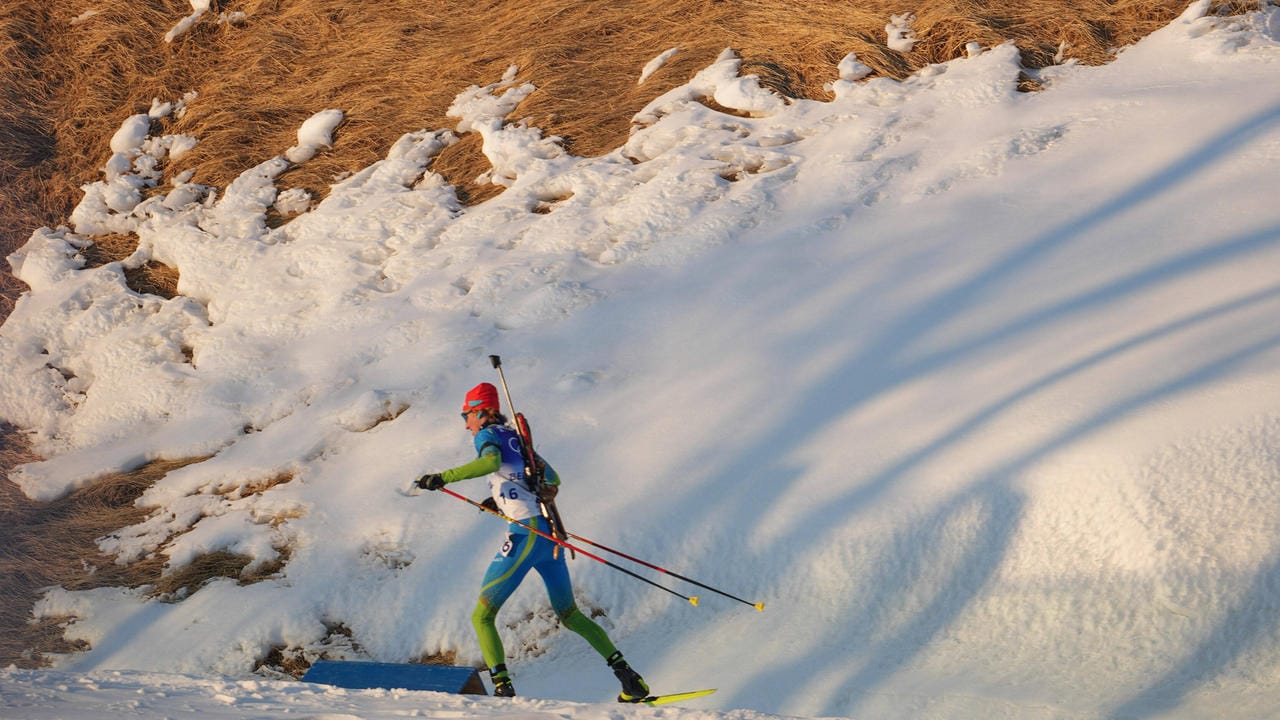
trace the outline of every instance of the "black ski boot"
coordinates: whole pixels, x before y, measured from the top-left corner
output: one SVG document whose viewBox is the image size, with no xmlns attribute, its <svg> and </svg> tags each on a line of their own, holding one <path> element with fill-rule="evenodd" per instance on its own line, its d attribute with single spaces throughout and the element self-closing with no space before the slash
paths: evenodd
<svg viewBox="0 0 1280 720">
<path fill-rule="evenodd" d="M 494 696 L 507 698 L 515 696 L 515 691 L 505 664 L 499 664 L 490 670 L 491 678 L 494 684 Z"/>
<path fill-rule="evenodd" d="M 608 664 L 622 685 L 622 691 L 617 697 L 618 702 L 627 703 L 637 703 L 642 701 L 649 695 L 649 688 L 640 675 L 624 660 L 620 651 L 615 653 L 606 660 Z"/>
</svg>

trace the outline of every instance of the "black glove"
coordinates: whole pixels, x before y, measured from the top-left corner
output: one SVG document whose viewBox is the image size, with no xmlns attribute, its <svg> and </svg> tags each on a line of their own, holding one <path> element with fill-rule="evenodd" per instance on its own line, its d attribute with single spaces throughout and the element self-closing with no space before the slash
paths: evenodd
<svg viewBox="0 0 1280 720">
<path fill-rule="evenodd" d="M 489 497 L 480 503 L 482 507 L 493 513 L 498 513 L 499 511 L 496 500 L 492 497 Z"/>
<path fill-rule="evenodd" d="M 434 491 L 443 488 L 446 484 L 441 474 L 437 473 L 430 473 L 424 475 L 418 479 L 415 483 L 419 488 Z"/>
<path fill-rule="evenodd" d="M 547 503 L 553 502 L 558 492 L 559 486 L 546 484 L 544 483 L 538 487 L 537 495 L 540 501 Z"/>
</svg>

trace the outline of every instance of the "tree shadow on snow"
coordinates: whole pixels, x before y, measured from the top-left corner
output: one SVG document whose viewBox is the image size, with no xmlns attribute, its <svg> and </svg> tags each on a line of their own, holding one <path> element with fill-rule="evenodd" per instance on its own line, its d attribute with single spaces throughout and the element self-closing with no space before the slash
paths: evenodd
<svg viewBox="0 0 1280 720">
<path fill-rule="evenodd" d="M 865 613 L 848 619 L 848 627 L 832 628 L 832 633 L 875 662 L 857 670 L 830 695 L 822 714 L 847 714 L 940 636 L 966 610 L 999 569 L 1019 527 L 1026 498 L 1008 483 L 1057 451 L 1148 406 L 1225 376 L 1247 360 L 1280 346 L 1280 333 L 1210 360 L 1190 372 L 1151 389 L 1122 398 L 987 474 L 928 515 L 913 520 L 892 539 L 874 576 L 855 579 Z M 1221 315 L 1280 298 L 1279 286 L 1176 321 L 1124 342 L 1053 373 L 992 403 L 944 436 L 880 474 L 870 482 L 825 505 L 822 515 L 804 524 L 803 532 L 819 539 L 871 502 L 867 488 L 884 489 L 938 452 L 962 442 L 1021 400 L 1108 358 Z M 1251 644 L 1240 632 L 1241 619 L 1224 621 L 1223 638 L 1207 641 L 1184 665 L 1125 708 L 1125 718 L 1154 700 L 1184 693 Z M 788 687 L 795 698 L 812 697 L 826 675 L 840 670 L 819 665 L 832 654 L 825 650 L 785 666 L 774 666 L 743 684 L 750 689 L 768 683 L 776 693 Z M 1259 576 L 1257 589 L 1241 604 L 1266 603 L 1280 581 L 1280 567 L 1270 567 Z M 886 617 L 904 605 L 916 608 L 913 618 L 885 632 Z M 925 580 L 940 573 L 921 573 L 922 566 L 947 567 L 944 581 Z M 1265 636 L 1271 627 L 1249 628 Z M 1206 668 L 1204 660 L 1219 658 L 1219 663 Z M 780 547 L 789 547 L 787 538 L 775 540 Z M 796 609 L 775 607 L 775 611 L 789 612 Z"/>
<path fill-rule="evenodd" d="M 814 419 L 843 416 L 921 378 L 1057 323 L 1091 314 L 1213 267 L 1240 261 L 1280 244 L 1280 224 L 1188 252 L 1046 308 L 1032 310 L 994 330 L 963 339 L 930 355 L 910 357 L 904 351 L 986 301 L 991 291 L 1052 257 L 1059 249 L 1209 169 L 1280 123 L 1280 104 L 1210 139 L 1204 145 L 1095 209 L 1044 233 L 965 281 L 926 300 L 890 322 L 839 365 L 802 388 L 786 388 L 790 406 L 763 434 L 729 440 L 720 456 L 737 460 L 716 472 L 712 482 L 690 484 L 667 500 L 675 507 L 711 506 L 745 520 L 763 515 L 807 470 L 795 456 L 811 439 Z M 1251 359 L 1280 346 L 1280 333 L 1244 346 L 1218 348 L 1181 376 L 1127 394 L 992 470 L 926 516 L 911 521 L 890 543 L 890 559 L 873 578 L 850 578 L 865 595 L 866 617 L 849 617 L 847 627 L 831 628 L 832 641 L 845 641 L 876 661 L 857 670 L 824 700 L 822 713 L 847 715 L 917 656 L 968 608 L 999 569 L 1019 529 L 1026 500 L 1009 482 L 1054 452 L 1160 402 L 1226 376 Z M 768 544 L 805 555 L 805 548 L 818 549 L 829 532 L 848 523 L 918 467 L 970 439 L 1024 401 L 1086 371 L 1144 346 L 1277 299 L 1279 285 L 1177 318 L 1056 369 L 996 399 L 926 445 L 850 489 L 825 498 L 821 511 L 783 531 Z M 1220 632 L 1166 676 L 1117 712 L 1157 711 L 1213 675 L 1214 667 L 1251 647 L 1235 621 L 1226 620 Z M 770 663 L 767 670 L 743 680 L 737 703 L 767 695 L 777 708 L 812 697 L 825 676 L 841 670 L 821 665 L 833 654 L 824 650 L 788 663 Z M 774 345 L 778 353 L 828 345 L 842 315 L 856 316 L 873 297 L 870 289 L 844 299 L 820 321 Z M 950 542 L 945 581 L 930 589 L 923 588 L 925 576 L 914 573 L 924 563 L 939 562 L 936 547 Z M 1264 567 L 1245 602 L 1262 602 L 1275 587 L 1280 567 Z M 739 563 L 784 568 L 768 547 L 752 551 L 739 542 Z M 915 608 L 913 616 L 890 627 L 881 627 L 884 612 L 901 607 Z M 757 591 L 763 592 L 776 578 L 759 578 Z M 773 612 L 804 612 L 774 605 Z M 725 493 L 723 488 L 741 486 L 743 492 Z M 1259 635 L 1275 629 L 1271 626 L 1254 628 Z"/>
<path fill-rule="evenodd" d="M 1108 716 L 1120 720 L 1137 720 L 1141 718 L 1160 717 L 1178 708 L 1188 694 L 1212 681 L 1227 667 L 1250 651 L 1275 642 L 1280 614 L 1280 555 L 1276 555 L 1255 573 L 1253 580 L 1241 597 L 1222 613 L 1220 621 L 1204 640 L 1144 690 L 1115 708 Z"/>
</svg>

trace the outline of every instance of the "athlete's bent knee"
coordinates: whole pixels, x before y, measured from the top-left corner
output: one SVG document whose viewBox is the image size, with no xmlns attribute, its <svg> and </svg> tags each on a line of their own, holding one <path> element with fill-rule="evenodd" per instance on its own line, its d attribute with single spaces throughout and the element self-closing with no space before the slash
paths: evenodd
<svg viewBox="0 0 1280 720">
<path fill-rule="evenodd" d="M 471 620 L 474 627 L 478 628 L 493 625 L 497 614 L 497 609 L 492 607 L 481 597 L 477 603 L 472 613 Z"/>
<path fill-rule="evenodd" d="M 561 609 L 557 609 L 557 614 L 561 622 L 568 624 L 576 616 L 581 616 L 580 609 L 574 604 L 570 604 L 567 608 Z"/>
</svg>

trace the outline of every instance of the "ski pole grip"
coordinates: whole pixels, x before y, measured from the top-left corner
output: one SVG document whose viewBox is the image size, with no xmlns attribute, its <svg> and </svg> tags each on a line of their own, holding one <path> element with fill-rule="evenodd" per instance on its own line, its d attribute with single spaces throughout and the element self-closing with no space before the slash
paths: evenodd
<svg viewBox="0 0 1280 720">
<path fill-rule="evenodd" d="M 501 367 L 501 359 L 499 355 L 489 355 L 489 359 L 491 363 L 493 368 L 497 369 Z"/>
</svg>

